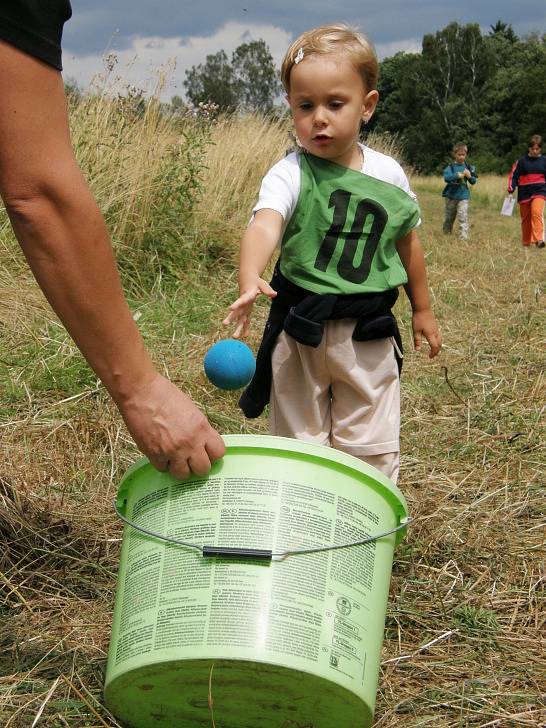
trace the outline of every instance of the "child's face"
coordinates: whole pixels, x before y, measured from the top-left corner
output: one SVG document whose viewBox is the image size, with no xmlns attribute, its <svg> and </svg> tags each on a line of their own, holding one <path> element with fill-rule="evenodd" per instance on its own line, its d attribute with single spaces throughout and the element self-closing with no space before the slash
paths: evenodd
<svg viewBox="0 0 546 728">
<path fill-rule="evenodd" d="M 542 148 L 537 144 L 531 145 L 533 146 L 528 147 L 528 152 L 529 156 L 533 157 L 537 157 L 541 156 L 542 150 Z"/>
<path fill-rule="evenodd" d="M 461 148 L 456 150 L 453 154 L 454 161 L 458 164 L 463 164 L 467 156 L 467 150 L 463 148 Z"/>
<path fill-rule="evenodd" d="M 361 121 L 369 119 L 373 114 L 378 98 L 377 91 L 367 91 L 361 77 L 350 62 L 345 59 L 335 59 L 331 56 L 321 56 L 316 55 L 305 58 L 292 68 L 290 78 L 290 91 L 288 97 L 298 139 L 304 148 L 315 156 L 332 161 L 344 166 L 361 169 L 360 153 L 357 145 Z"/>
</svg>

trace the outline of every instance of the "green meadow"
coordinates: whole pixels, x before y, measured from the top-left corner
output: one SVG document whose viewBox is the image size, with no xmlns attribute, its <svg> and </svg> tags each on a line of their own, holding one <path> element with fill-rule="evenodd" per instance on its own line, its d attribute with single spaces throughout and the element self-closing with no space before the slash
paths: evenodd
<svg viewBox="0 0 546 728">
<path fill-rule="evenodd" d="M 411 177 L 422 211 L 421 238 L 425 251 L 434 306 L 445 339 L 442 354 L 434 360 L 412 351 L 410 309 L 403 295 L 396 306 L 406 351 L 402 380 L 402 465 L 400 483 L 415 521 L 395 555 L 376 711 L 376 727 L 536 727 L 546 724 L 544 649 L 544 452 L 546 251 L 521 248 L 518 219 L 499 216 L 506 180 L 492 175 L 479 178 L 470 203 L 471 240 L 442 235 L 443 204 L 440 177 Z M 110 506 L 121 476 L 139 455 L 112 403 L 45 301 L 23 259 L 4 210 L 0 208 L 0 723 L 7 728 L 94 728 L 119 726 L 103 705 L 102 690 L 115 591 L 122 527 Z M 220 324 L 236 293 L 237 246 L 265 170 L 291 146 L 288 123 L 253 115 L 212 120 L 206 115 L 166 115 L 157 103 L 87 94 L 71 102 L 71 122 L 75 151 L 108 223 L 127 296 L 141 331 L 159 368 L 194 398 L 222 433 L 266 433 L 266 419 L 245 420 L 237 406 L 237 394 L 217 390 L 204 378 L 202 356 L 214 341 L 229 334 Z M 267 301 L 258 303 L 249 344 L 256 349 L 267 312 Z M 398 155 L 396 142 L 382 137 L 374 143 Z M 222 714 L 215 710 L 215 727 L 222 728 Z M 279 716 L 279 728 L 294 726 Z"/>
</svg>

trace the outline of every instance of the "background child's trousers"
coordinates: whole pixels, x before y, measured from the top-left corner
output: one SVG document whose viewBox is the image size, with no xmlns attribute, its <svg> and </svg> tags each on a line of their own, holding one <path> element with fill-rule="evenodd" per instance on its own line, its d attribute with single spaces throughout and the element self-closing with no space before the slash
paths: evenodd
<svg viewBox="0 0 546 728">
<path fill-rule="evenodd" d="M 361 342 L 352 340 L 355 319 L 326 321 L 321 344 L 316 348 L 300 344 L 284 332 L 279 336 L 272 354 L 273 381 L 271 390 L 269 424 L 271 434 L 299 439 L 336 448 L 359 458 L 380 470 L 396 484 L 399 469 L 400 381 L 392 340 L 388 338 Z"/>
<path fill-rule="evenodd" d="M 522 242 L 525 247 L 534 244 L 544 241 L 544 227 L 543 216 L 545 201 L 543 198 L 534 198 L 526 202 L 519 204 L 521 221 L 522 237 Z"/>
<path fill-rule="evenodd" d="M 468 211 L 469 199 L 458 200 L 447 198 L 445 198 L 445 216 L 443 228 L 443 233 L 451 233 L 456 216 L 458 219 L 460 231 L 460 237 L 467 241 L 469 234 Z"/>
</svg>

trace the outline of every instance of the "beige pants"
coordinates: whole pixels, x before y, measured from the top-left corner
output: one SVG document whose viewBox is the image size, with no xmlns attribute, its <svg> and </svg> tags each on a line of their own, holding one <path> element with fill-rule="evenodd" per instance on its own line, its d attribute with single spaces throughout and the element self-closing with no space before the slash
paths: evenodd
<svg viewBox="0 0 546 728">
<path fill-rule="evenodd" d="M 399 463 L 400 386 L 393 342 L 390 338 L 363 342 L 353 341 L 352 336 L 355 322 L 352 318 L 326 322 L 321 344 L 317 348 L 301 345 L 284 332 L 279 336 L 272 354 L 273 381 L 271 391 L 269 425 L 271 434 L 290 437 L 333 447 L 355 456 L 379 469 L 393 481 L 397 482 Z"/>
</svg>

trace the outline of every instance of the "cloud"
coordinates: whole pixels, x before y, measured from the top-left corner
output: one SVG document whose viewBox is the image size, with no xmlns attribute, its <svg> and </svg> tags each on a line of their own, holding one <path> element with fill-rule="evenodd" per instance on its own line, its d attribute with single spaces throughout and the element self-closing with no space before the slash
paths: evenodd
<svg viewBox="0 0 546 728">
<path fill-rule="evenodd" d="M 269 48 L 276 66 L 279 67 L 283 56 L 291 41 L 291 34 L 275 25 L 228 22 L 213 34 L 208 36 L 179 37 L 135 36 L 128 47 L 115 51 L 109 59 L 116 58 L 115 69 L 108 74 L 105 69 L 105 57 L 101 54 L 79 55 L 67 47 L 63 52 L 64 79 L 74 79 L 82 88 L 87 88 L 92 84 L 106 86 L 114 92 L 121 92 L 130 84 L 149 94 L 156 90 L 160 78 L 164 76 L 164 85 L 161 91 L 161 98 L 168 101 L 174 94 L 184 96 L 185 70 L 206 60 L 206 56 L 222 49 L 230 56 L 238 45 L 253 40 L 264 39 Z"/>
<path fill-rule="evenodd" d="M 409 53 L 420 53 L 422 49 L 422 38 L 409 38 L 407 39 L 375 44 L 375 47 L 377 55 L 380 60 L 392 56 L 401 51 Z"/>
<path fill-rule="evenodd" d="M 66 47 L 78 51 L 78 55 L 99 54 L 109 45 L 121 50 L 129 50 L 136 37 L 178 37 L 188 39 L 216 34 L 229 22 L 281 28 L 295 37 L 304 30 L 332 21 L 345 21 L 362 29 L 376 45 L 418 37 L 440 30 L 453 21 L 461 23 L 477 23 L 485 30 L 499 18 L 511 24 L 518 36 L 533 31 L 546 32 L 546 8 L 544 0 L 527 0 L 523 3 L 516 3 L 512 0 L 459 0 L 455 3 L 435 0 L 382 0 L 378 3 L 364 3 L 360 0 L 345 0 L 339 8 L 330 0 L 277 0 L 268 3 L 237 0 L 208 0 L 191 4 L 175 0 L 73 0 L 73 17 L 65 26 L 63 38 Z"/>
</svg>

